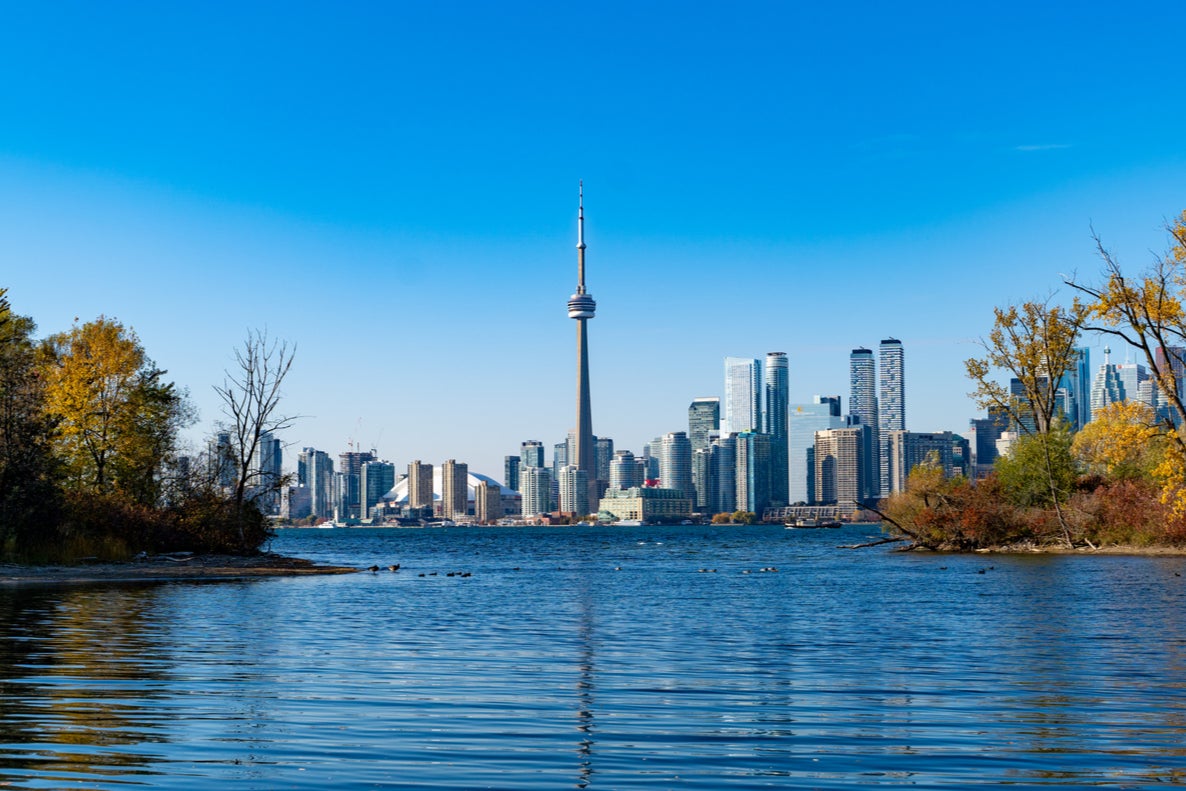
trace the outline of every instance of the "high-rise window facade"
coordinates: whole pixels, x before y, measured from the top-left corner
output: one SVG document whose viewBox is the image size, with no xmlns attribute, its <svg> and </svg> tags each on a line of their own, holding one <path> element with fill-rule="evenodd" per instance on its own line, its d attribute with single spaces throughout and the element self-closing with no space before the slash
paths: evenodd
<svg viewBox="0 0 1186 791">
<path fill-rule="evenodd" d="M 761 365 L 758 359 L 727 357 L 725 361 L 725 399 L 721 430 L 723 435 L 745 431 L 756 431 L 761 429 Z"/>
<path fill-rule="evenodd" d="M 789 398 L 788 365 L 786 354 L 782 352 L 771 352 L 766 355 L 765 376 L 765 399 L 763 415 L 763 430 L 770 438 L 770 500 L 772 504 L 784 505 L 788 503 L 789 470 L 788 465 L 788 404 Z"/>
<path fill-rule="evenodd" d="M 712 433 L 720 431 L 720 399 L 715 397 L 701 397 L 693 400 L 688 409 L 688 437 L 694 451 L 708 447 Z"/>
<path fill-rule="evenodd" d="M 868 427 L 868 431 L 863 434 L 863 441 L 869 445 L 864 450 L 862 461 L 866 466 L 861 479 L 865 487 L 861 499 L 876 499 L 880 493 L 880 444 L 878 436 L 879 420 L 876 390 L 876 376 L 875 365 L 872 350 L 861 347 L 852 351 L 850 357 L 850 415 L 855 418 L 854 423 Z"/>
</svg>

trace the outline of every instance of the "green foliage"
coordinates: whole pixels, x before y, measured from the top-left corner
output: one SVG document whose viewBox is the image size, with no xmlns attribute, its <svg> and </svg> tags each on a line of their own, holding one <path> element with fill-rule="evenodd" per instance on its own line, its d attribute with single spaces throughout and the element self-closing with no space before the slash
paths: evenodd
<svg viewBox="0 0 1186 791">
<path fill-rule="evenodd" d="M 754 524 L 758 521 L 756 513 L 738 510 L 731 515 L 731 523 L 738 524 L 750 525 Z"/>
<path fill-rule="evenodd" d="M 1011 504 L 1022 507 L 1052 507 L 1067 500 L 1074 486 L 1077 475 L 1076 465 L 1071 452 L 1072 436 L 1064 421 L 1056 421 L 1049 432 L 1017 437 L 1008 455 L 997 460 L 995 470 L 1000 481 L 1001 491 Z"/>
</svg>

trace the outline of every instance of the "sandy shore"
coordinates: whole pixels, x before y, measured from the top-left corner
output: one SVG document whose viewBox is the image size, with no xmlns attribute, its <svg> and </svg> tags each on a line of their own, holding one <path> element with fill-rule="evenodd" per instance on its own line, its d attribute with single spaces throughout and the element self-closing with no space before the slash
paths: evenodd
<svg viewBox="0 0 1186 791">
<path fill-rule="evenodd" d="M 0 583 L 46 583 L 212 579 L 236 579 L 265 577 L 355 573 L 357 568 L 319 565 L 304 559 L 284 557 L 271 552 L 255 556 L 205 555 L 176 556 L 160 555 L 118 563 L 82 563 L 74 565 L 30 565 L 0 564 Z"/>
</svg>

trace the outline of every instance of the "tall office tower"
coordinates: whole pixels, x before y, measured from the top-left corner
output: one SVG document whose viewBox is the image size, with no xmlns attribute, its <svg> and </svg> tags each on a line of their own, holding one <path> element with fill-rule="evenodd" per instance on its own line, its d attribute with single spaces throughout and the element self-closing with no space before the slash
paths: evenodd
<svg viewBox="0 0 1186 791">
<path fill-rule="evenodd" d="M 944 477 L 950 479 L 954 474 L 954 459 L 953 454 L 955 443 L 953 432 L 940 432 L 930 433 L 896 430 L 888 433 L 886 444 L 890 474 L 887 495 L 905 491 L 909 473 L 922 464 L 937 464 L 943 471 Z"/>
<path fill-rule="evenodd" d="M 1155 363 L 1162 380 L 1159 386 L 1168 392 L 1175 391 L 1179 398 L 1186 398 L 1186 347 L 1178 346 L 1170 346 L 1166 347 L 1158 347 L 1155 352 Z M 1086 354 L 1086 349 L 1081 350 Z"/>
<path fill-rule="evenodd" d="M 1117 374 L 1123 385 L 1126 400 L 1137 400 L 1140 389 L 1140 385 L 1148 379 L 1148 372 L 1144 365 L 1126 362 L 1126 363 L 1116 365 Z"/>
<path fill-rule="evenodd" d="M 304 447 L 298 455 L 297 464 L 297 485 L 300 487 L 309 487 L 308 471 L 309 457 L 315 450 L 311 447 Z"/>
<path fill-rule="evenodd" d="M 1090 408 L 1093 415 L 1097 413 L 1110 403 L 1123 402 L 1126 398 L 1124 383 L 1119 374 L 1117 365 L 1110 363 L 1110 349 L 1107 345 L 1104 349 L 1105 360 L 1099 369 L 1092 384 L 1090 403 Z"/>
<path fill-rule="evenodd" d="M 333 514 L 333 481 L 334 473 L 332 460 L 326 452 L 318 450 L 307 448 L 306 476 L 307 484 L 311 491 L 311 514 L 318 518 L 331 518 Z"/>
<path fill-rule="evenodd" d="M 868 488 L 866 477 L 871 472 L 868 465 L 863 457 L 869 446 L 868 437 L 870 430 L 868 425 L 858 424 L 851 427 L 817 431 L 815 442 L 815 486 L 817 503 L 834 503 L 846 507 L 861 503 Z"/>
<path fill-rule="evenodd" d="M 838 396 L 823 397 L 815 395 L 812 403 L 790 405 L 788 412 L 788 460 L 789 478 L 788 503 L 815 503 L 814 443 L 816 431 L 843 427 L 844 421 L 840 413 L 840 400 Z"/>
<path fill-rule="evenodd" d="M 1073 431 L 1078 431 L 1090 421 L 1090 399 L 1091 381 L 1089 359 L 1089 349 L 1085 347 L 1075 348 L 1070 368 L 1060 378 L 1056 395 L 1056 401 L 1059 409 Z"/>
<path fill-rule="evenodd" d="M 760 518 L 767 507 L 771 505 L 772 477 L 773 466 L 772 461 L 773 449 L 770 435 L 758 432 L 741 432 L 735 436 L 735 450 L 736 469 L 735 480 L 737 509 L 754 513 Z"/>
<path fill-rule="evenodd" d="M 442 509 L 441 514 L 444 519 L 453 519 L 467 515 L 468 511 L 468 465 L 464 463 L 459 463 L 452 459 L 448 459 L 442 464 L 441 479 L 441 497 Z"/>
<path fill-rule="evenodd" d="M 255 474 L 255 488 L 258 493 L 257 502 L 264 514 L 274 514 L 278 512 L 280 502 L 278 489 L 282 479 L 282 443 L 270 432 L 264 432 L 260 435 L 252 466 Z"/>
<path fill-rule="evenodd" d="M 626 489 L 643 485 L 644 481 L 643 468 L 639 463 L 640 459 L 636 459 L 630 450 L 621 450 L 616 452 L 610 468 L 610 489 Z"/>
<path fill-rule="evenodd" d="M 567 441 L 554 444 L 554 449 L 552 469 L 553 479 L 558 481 L 559 470 L 570 463 L 569 449 L 570 445 Z"/>
<path fill-rule="evenodd" d="M 721 433 L 725 436 L 743 431 L 754 431 L 761 430 L 761 363 L 756 359 L 725 357 L 724 413 L 721 419 Z"/>
<path fill-rule="evenodd" d="M 504 457 L 504 483 L 508 489 L 519 491 L 519 470 L 521 462 L 520 456 L 513 456 L 509 455 Z"/>
<path fill-rule="evenodd" d="M 880 444 L 878 436 L 879 420 L 876 392 L 876 376 L 872 350 L 860 347 L 851 351 L 850 360 L 850 380 L 851 384 L 850 407 L 850 416 L 856 419 L 852 422 L 867 426 L 869 430 L 864 436 L 868 445 L 862 458 L 867 467 L 862 478 L 866 488 L 862 500 L 875 499 L 880 496 Z"/>
<path fill-rule="evenodd" d="M 587 328 L 587 321 L 594 317 L 596 305 L 591 295 L 587 293 L 585 285 L 585 252 L 583 202 L 583 182 L 579 189 L 578 232 L 578 282 L 576 292 L 568 300 L 568 316 L 577 321 L 577 393 L 575 457 L 569 461 L 586 473 L 589 490 L 588 504 L 589 510 L 596 510 L 597 495 L 596 484 L 596 459 L 591 414 Z"/>
<path fill-rule="evenodd" d="M 383 461 L 369 461 L 362 465 L 360 473 L 360 490 L 362 497 L 360 518 L 367 519 L 372 517 L 371 511 L 380 501 L 395 485 L 395 469 L 394 464 Z"/>
<path fill-rule="evenodd" d="M 588 494 L 589 490 L 587 473 L 574 465 L 568 465 L 560 469 L 559 490 L 560 503 L 559 508 L 560 512 L 576 516 L 586 516 L 589 512 Z"/>
<path fill-rule="evenodd" d="M 688 436 L 694 451 L 708 447 L 711 433 L 720 431 L 720 399 L 715 397 L 700 397 L 694 399 L 688 408 Z"/>
<path fill-rule="evenodd" d="M 548 468 L 540 466 L 523 467 L 521 474 L 522 497 L 521 502 L 523 518 L 530 518 L 550 512 L 550 505 L 552 494 L 552 475 Z"/>
<path fill-rule="evenodd" d="M 789 393 L 787 356 L 784 352 L 771 352 L 766 355 L 765 374 L 765 399 L 763 415 L 763 432 L 770 436 L 770 500 L 773 505 L 788 505 L 789 486 L 788 409 Z"/>
<path fill-rule="evenodd" d="M 212 451 L 212 460 L 215 472 L 215 479 L 220 487 L 227 488 L 235 486 L 237 476 L 239 471 L 235 452 L 231 444 L 231 436 L 229 432 L 218 432 L 215 445 Z"/>
<path fill-rule="evenodd" d="M 711 473 L 716 478 L 715 487 L 716 499 L 710 510 L 714 513 L 732 513 L 737 510 L 736 488 L 736 448 L 737 444 L 735 435 L 715 438 L 710 446 L 711 460 Z"/>
<path fill-rule="evenodd" d="M 339 454 L 338 471 L 344 476 L 341 508 L 338 512 L 339 518 L 361 518 L 361 499 L 360 484 L 361 468 L 364 463 L 375 460 L 373 452 L 361 452 L 351 451 Z"/>
<path fill-rule="evenodd" d="M 335 521 L 339 521 L 347 519 L 349 515 L 348 499 L 349 489 L 346 474 L 340 471 L 333 473 L 332 496 L 333 517 Z"/>
<path fill-rule="evenodd" d="M 694 499 L 695 494 L 692 483 L 691 456 L 691 445 L 686 432 L 678 431 L 665 434 L 662 440 L 660 456 L 660 479 L 662 487 L 679 490 L 687 499 Z"/>
<path fill-rule="evenodd" d="M 695 498 L 693 505 L 694 511 L 702 513 L 708 512 L 717 498 L 716 483 L 712 468 L 712 448 L 700 448 L 693 451 L 692 462 L 692 475 Z"/>
<path fill-rule="evenodd" d="M 408 490 L 407 504 L 409 508 L 418 509 L 425 508 L 432 509 L 434 502 L 433 479 L 433 465 L 422 463 L 419 459 L 409 463 L 407 472 L 408 484 Z"/>
<path fill-rule="evenodd" d="M 475 487 L 475 519 L 481 524 L 493 524 L 503 516 L 502 510 L 501 491 L 499 487 L 485 480 L 480 480 Z"/>
<path fill-rule="evenodd" d="M 596 481 L 598 485 L 598 495 L 610 479 L 610 466 L 614 456 L 614 444 L 612 438 L 595 437 L 595 444 Z"/>
<path fill-rule="evenodd" d="M 984 478 L 992 469 L 998 456 L 996 444 L 1004 432 L 1009 430 L 1010 420 L 1006 412 L 998 407 L 988 409 L 988 417 L 970 419 L 968 432 L 969 436 L 971 471 L 968 477 L 978 479 Z"/>
<path fill-rule="evenodd" d="M 534 439 L 521 443 L 520 461 L 523 466 L 534 467 L 541 467 L 545 466 L 545 453 L 543 443 Z"/>
<path fill-rule="evenodd" d="M 879 371 L 880 385 L 880 399 L 878 405 L 879 422 L 878 426 L 879 438 L 879 491 L 883 494 L 889 493 L 889 476 L 888 459 L 886 455 L 887 443 L 886 436 L 889 431 L 905 430 L 904 377 L 904 350 L 900 340 L 889 338 L 881 341 L 879 347 L 880 367 Z"/>
</svg>

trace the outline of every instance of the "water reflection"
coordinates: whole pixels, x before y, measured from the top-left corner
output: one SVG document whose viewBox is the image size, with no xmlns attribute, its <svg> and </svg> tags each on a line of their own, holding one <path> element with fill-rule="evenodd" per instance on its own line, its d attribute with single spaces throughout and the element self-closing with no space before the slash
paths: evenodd
<svg viewBox="0 0 1186 791">
<path fill-rule="evenodd" d="M 10 784 L 19 776 L 12 771 L 29 769 L 62 780 L 79 773 L 112 776 L 151 774 L 159 755 L 143 746 L 168 741 L 166 720 L 156 704 L 171 679 L 154 612 L 157 604 L 157 586 L 111 588 L 19 586 L 0 588 L 0 743 L 0 775 Z"/>
</svg>

